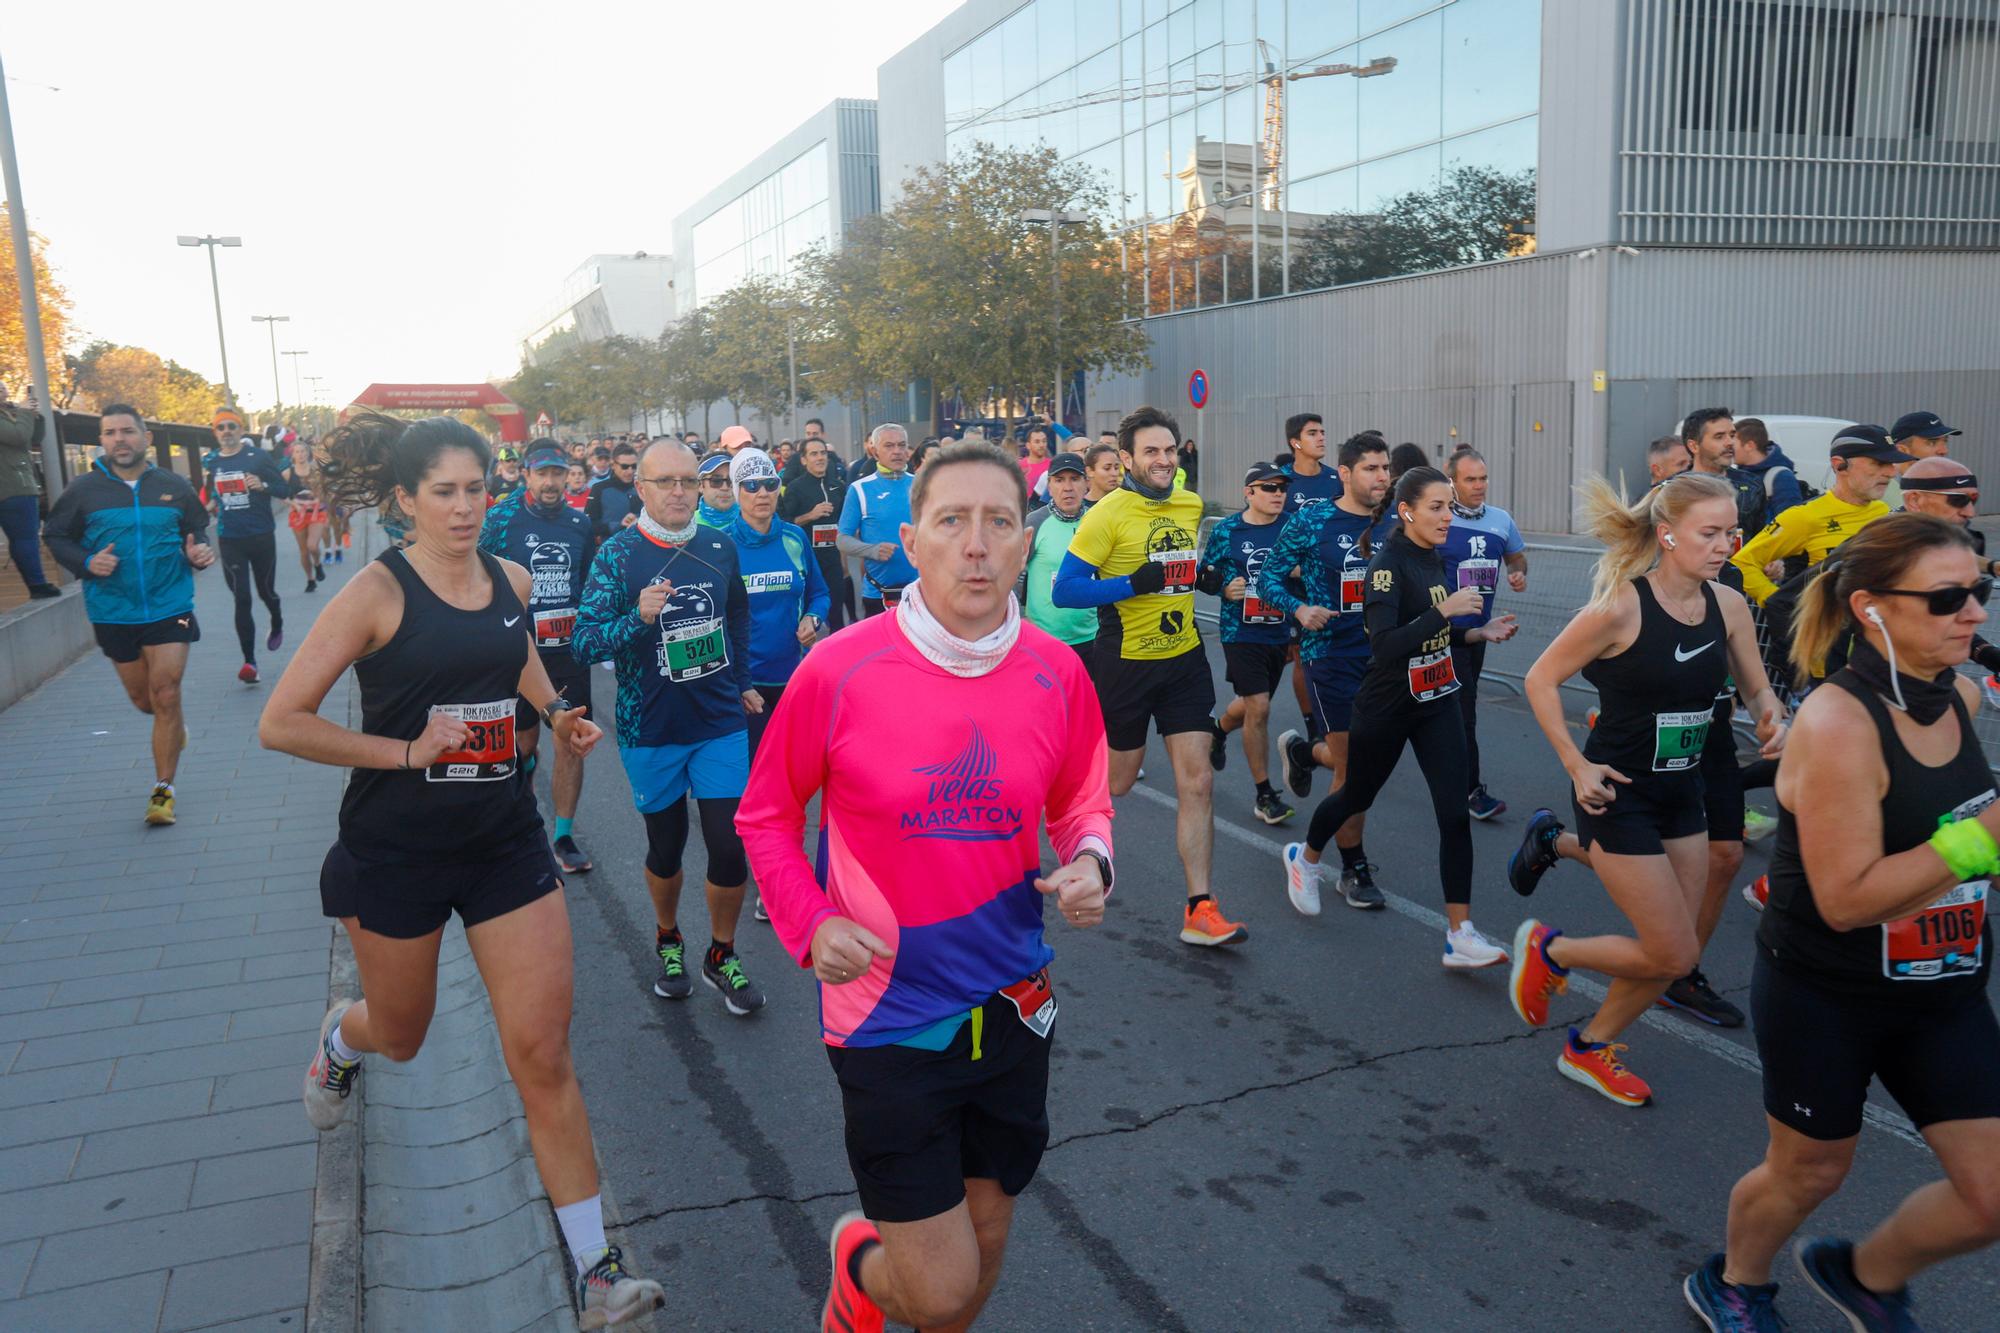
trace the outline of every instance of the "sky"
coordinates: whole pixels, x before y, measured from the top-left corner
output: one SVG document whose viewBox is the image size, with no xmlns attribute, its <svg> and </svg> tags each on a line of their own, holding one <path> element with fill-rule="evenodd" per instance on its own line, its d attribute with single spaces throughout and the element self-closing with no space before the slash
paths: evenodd
<svg viewBox="0 0 2000 1333">
<path fill-rule="evenodd" d="M 242 249 L 216 249 L 232 386 L 246 407 L 267 408 L 275 392 L 269 331 L 252 314 L 289 314 L 277 328 L 279 350 L 301 350 L 300 375 L 321 377 L 320 400 L 342 406 L 370 382 L 469 382 L 513 374 L 521 336 L 589 253 L 670 252 L 673 216 L 834 97 L 875 97 L 876 67 L 955 8 L 959 0 L 745 0 L 733 4 L 572 1 L 551 5 L 424 0 L 320 6 L 218 2 L 170 5 L 10 3 L 0 37 L 27 213 L 74 305 L 75 346 L 96 338 L 145 347 L 220 381 L 222 370 L 206 252 L 177 246 L 176 235 L 241 235 Z M 294 401 L 293 358 L 279 358 L 283 400 Z"/>
</svg>

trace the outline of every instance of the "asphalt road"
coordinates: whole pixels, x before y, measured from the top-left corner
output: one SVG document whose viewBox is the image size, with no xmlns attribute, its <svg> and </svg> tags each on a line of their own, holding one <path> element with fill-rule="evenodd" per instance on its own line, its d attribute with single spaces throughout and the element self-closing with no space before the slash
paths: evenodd
<svg viewBox="0 0 2000 1333">
<path fill-rule="evenodd" d="M 1216 891 L 1252 937 L 1232 951 L 1195 950 L 1176 939 L 1184 886 L 1174 850 L 1171 773 L 1156 741 L 1141 788 L 1117 804 L 1119 888 L 1102 928 L 1075 932 L 1050 919 L 1061 1013 L 1054 1033 L 1051 1149 L 1018 1210 L 1008 1265 L 983 1327 L 1181 1330 L 1256 1328 L 1684 1330 L 1699 1327 L 1681 1300 L 1680 1279 L 1720 1242 L 1730 1184 L 1761 1155 L 1765 1133 L 1751 1041 L 1662 1014 L 1629 1032 L 1631 1066 L 1656 1088 L 1653 1107 L 1621 1109 L 1556 1075 L 1562 1028 L 1592 1004 L 1574 988 L 1543 1031 L 1524 1030 L 1504 998 L 1505 969 L 1450 975 L 1441 968 L 1435 831 L 1414 761 L 1407 758 L 1370 818 L 1366 842 L 1398 910 L 1362 915 L 1331 901 L 1319 919 L 1297 917 L 1286 902 L 1278 851 L 1305 827 L 1309 802 L 1287 832 L 1256 823 L 1241 749 L 1217 781 Z M 827 1226 L 853 1202 L 836 1089 L 818 1039 L 815 985 L 746 914 L 739 948 L 772 1002 L 759 1016 L 733 1019 L 705 986 L 679 1004 L 653 997 L 652 920 L 640 870 L 644 832 L 610 743 L 589 765 L 579 831 L 598 866 L 570 890 L 578 965 L 574 1043 L 612 1206 L 633 1258 L 669 1292 L 659 1328 L 768 1330 L 814 1328 L 828 1275 Z M 1504 862 L 1533 806 L 1565 804 L 1564 778 L 1518 698 L 1489 683 L 1480 727 L 1488 784 L 1511 809 L 1476 832 L 1475 920 L 1493 937 L 1509 938 L 1525 907 L 1505 885 Z M 1928 1150 L 1895 1133 L 1891 1114 L 1864 1130 L 1854 1175 L 1806 1230 L 1858 1236 L 1939 1170 Z M 1948 1263 L 1917 1289 L 1929 1327 L 1990 1328 L 2000 1303 L 2000 1255 Z M 1626 928 L 1590 875 L 1566 863 L 1546 878 L 1533 910 L 1574 932 Z M 1733 898 L 1705 965 L 1717 987 L 1746 1005 L 1755 915 Z M 1781 1308 L 1801 1332 L 1846 1326 L 1806 1288 L 1784 1259 Z M 706 941 L 706 914 L 692 891 L 682 921 L 692 947 Z M 697 834 L 687 865 L 692 885 L 704 867 Z M 610 711 L 609 673 L 597 676 L 600 711 Z M 1762 870 L 1767 854 L 1753 847 L 1744 879 Z"/>
</svg>

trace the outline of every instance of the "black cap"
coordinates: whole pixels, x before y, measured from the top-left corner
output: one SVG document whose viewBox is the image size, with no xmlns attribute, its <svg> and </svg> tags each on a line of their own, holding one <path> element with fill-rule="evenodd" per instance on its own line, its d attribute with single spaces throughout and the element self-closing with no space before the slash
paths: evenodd
<svg viewBox="0 0 2000 1333">
<path fill-rule="evenodd" d="M 1897 419 L 1890 433 L 1892 440 L 1899 441 L 1914 437 L 1937 438 L 1963 434 L 1960 429 L 1947 426 L 1935 412 L 1917 411 L 1905 414 Z"/>
<path fill-rule="evenodd" d="M 1246 487 L 1261 482 L 1274 480 L 1289 487 L 1291 475 L 1275 464 L 1267 461 L 1259 461 L 1251 466 L 1246 472 L 1243 483 Z"/>
<path fill-rule="evenodd" d="M 1908 457 L 1895 447 L 1881 426 L 1869 424 L 1859 424 L 1843 428 L 1833 439 L 1829 452 L 1832 457 L 1849 459 L 1867 458 L 1886 463 L 1903 463 Z"/>
<path fill-rule="evenodd" d="M 1065 451 L 1057 454 L 1053 457 L 1046 471 L 1046 475 L 1051 477 L 1060 472 L 1072 472 L 1080 476 L 1087 476 L 1087 470 L 1083 460 L 1077 453 Z"/>
</svg>

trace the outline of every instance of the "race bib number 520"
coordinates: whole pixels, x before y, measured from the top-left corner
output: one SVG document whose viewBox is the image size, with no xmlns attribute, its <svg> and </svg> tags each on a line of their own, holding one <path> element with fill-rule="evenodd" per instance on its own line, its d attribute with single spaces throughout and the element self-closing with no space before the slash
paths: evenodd
<svg viewBox="0 0 2000 1333">
<path fill-rule="evenodd" d="M 515 700 L 509 699 L 484 703 L 436 705 L 432 710 L 456 717 L 466 725 L 469 734 L 462 746 L 439 755 L 425 770 L 426 782 L 491 781 L 512 777 L 516 770 Z"/>
</svg>

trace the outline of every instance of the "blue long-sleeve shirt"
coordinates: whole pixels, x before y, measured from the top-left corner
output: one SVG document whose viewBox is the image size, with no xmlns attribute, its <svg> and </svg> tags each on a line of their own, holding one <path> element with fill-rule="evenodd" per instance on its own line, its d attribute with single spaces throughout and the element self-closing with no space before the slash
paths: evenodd
<svg viewBox="0 0 2000 1333">
<path fill-rule="evenodd" d="M 1220 589 L 1239 577 L 1246 579 L 1245 597 L 1239 601 L 1220 597 L 1219 624 L 1223 643 L 1285 644 L 1289 639 L 1288 612 L 1262 598 L 1259 578 L 1285 523 L 1282 515 L 1265 524 L 1249 524 L 1240 511 L 1222 518 L 1211 530 L 1200 561 L 1203 572 L 1214 570 L 1213 583 Z"/>
<path fill-rule="evenodd" d="M 758 533 L 738 513 L 728 530 L 735 544 L 750 610 L 749 669 L 753 686 L 780 686 L 786 684 L 806 654 L 796 635 L 801 618 L 809 614 L 824 621 L 830 606 L 830 593 L 804 530 L 774 517 L 768 532 Z"/>
<path fill-rule="evenodd" d="M 884 587 L 900 588 L 916 581 L 918 576 L 901 545 L 900 526 L 911 521 L 910 497 L 912 481 L 908 473 L 890 474 L 874 473 L 851 484 L 844 498 L 838 525 L 839 533 L 867 544 L 890 543 L 894 549 L 888 561 L 862 560 L 867 596 L 881 600 Z"/>
<path fill-rule="evenodd" d="M 1321 606 L 1335 613 L 1320 630 L 1301 630 L 1299 657 L 1305 661 L 1369 656 L 1368 640 L 1364 625 L 1365 577 L 1371 553 L 1380 548 L 1383 532 L 1378 530 L 1370 553 L 1361 550 L 1361 539 L 1373 525 L 1369 516 L 1351 514 L 1332 501 L 1313 501 L 1286 520 L 1273 549 L 1258 571 L 1257 586 L 1264 601 L 1291 618 L 1305 605 Z M 1288 585 L 1287 576 L 1294 567 L 1299 570 L 1305 595 L 1301 596 Z"/>
</svg>

